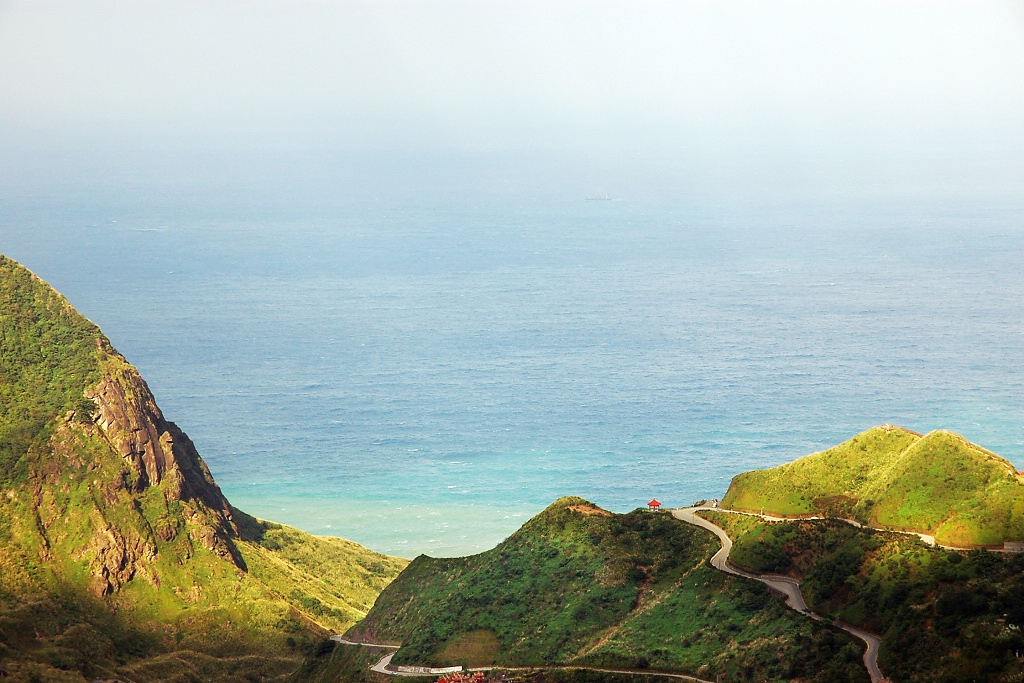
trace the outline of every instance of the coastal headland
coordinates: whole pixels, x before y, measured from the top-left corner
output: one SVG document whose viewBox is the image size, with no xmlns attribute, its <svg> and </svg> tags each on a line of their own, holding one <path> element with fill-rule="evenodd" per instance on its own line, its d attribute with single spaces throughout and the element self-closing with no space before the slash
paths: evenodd
<svg viewBox="0 0 1024 683">
<path fill-rule="evenodd" d="M 1024 480 L 1009 462 L 951 432 L 918 433 L 883 424 L 831 449 L 775 468 L 736 475 L 720 504 L 615 514 L 579 497 L 560 498 L 493 549 L 469 557 L 399 560 L 342 539 L 316 536 L 251 516 L 229 504 L 189 436 L 164 416 L 144 379 L 99 330 L 47 284 L 10 259 L 0 257 L 0 652 L 0 666 L 9 679 L 30 681 L 377 681 L 396 672 L 412 674 L 470 667 L 496 677 L 560 683 L 676 680 L 873 681 L 1006 680 L 1021 675 L 1024 574 Z"/>
</svg>

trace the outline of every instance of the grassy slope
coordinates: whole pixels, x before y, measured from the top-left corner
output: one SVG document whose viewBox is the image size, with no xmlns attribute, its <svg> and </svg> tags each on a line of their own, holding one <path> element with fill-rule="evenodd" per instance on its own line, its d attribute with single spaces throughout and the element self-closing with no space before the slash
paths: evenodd
<svg viewBox="0 0 1024 683">
<path fill-rule="evenodd" d="M 337 683 L 343 681 L 347 683 L 383 683 L 396 680 L 393 677 L 375 673 L 368 670 L 387 652 L 377 648 L 337 645 L 332 641 L 323 642 L 293 675 L 291 680 L 297 683 Z M 402 683 L 435 683 L 437 676 L 431 677 L 402 677 Z"/>
<path fill-rule="evenodd" d="M 684 671 L 709 677 L 728 671 L 729 680 L 755 680 L 799 677 L 824 681 L 865 680 L 858 644 L 841 635 L 786 610 L 760 583 L 731 578 L 708 567 L 706 561 L 717 549 L 717 541 L 708 533 L 666 515 L 640 511 L 613 516 L 576 497 L 557 501 L 493 550 L 470 557 L 449 559 L 417 558 L 380 596 L 368 617 L 348 632 L 350 637 L 403 644 L 394 663 L 548 665 L 556 663 Z"/>
<path fill-rule="evenodd" d="M 35 280 L 31 273 L 0 254 L 0 407 L 0 484 L 24 481 L 28 474 L 24 457 L 30 449 L 44 447 L 49 437 L 54 416 L 75 408 L 82 403 L 85 388 L 95 383 L 101 376 L 99 362 L 101 354 L 95 341 L 102 336 L 98 328 L 72 309 L 66 300 L 51 288 Z"/>
<path fill-rule="evenodd" d="M 342 632 L 364 617 L 381 591 L 403 570 L 409 561 L 376 553 L 346 539 L 314 536 L 294 528 L 247 518 L 240 546 L 249 569 L 248 574 L 287 600 L 292 607 L 301 611 L 304 617 L 335 633 Z"/>
<path fill-rule="evenodd" d="M 959 546 L 1001 545 L 1005 540 L 1024 540 L 1024 480 L 1006 460 L 951 433 L 940 430 L 923 436 L 894 427 L 876 427 L 834 448 L 771 469 L 743 473 L 734 478 L 723 501 L 724 507 L 782 515 L 819 514 L 850 517 L 872 526 L 931 533 L 941 544 Z"/>
<path fill-rule="evenodd" d="M 143 487 L 104 433 L 92 421 L 93 402 L 84 393 L 104 377 L 121 377 L 135 372 L 93 325 L 72 309 L 66 300 L 15 262 L 0 256 L 0 505 L 0 659 L 17 679 L 120 675 L 137 681 L 212 678 L 227 680 L 284 676 L 327 631 L 343 631 L 363 615 L 383 586 L 404 568 L 406 561 L 380 555 L 342 539 L 320 538 L 287 527 L 258 521 L 234 510 L 233 543 L 248 571 L 243 571 L 204 537 L 217 520 L 199 499 L 175 494 L 175 479 Z M 111 594 L 99 596 L 97 571 L 121 573 Z"/>
<path fill-rule="evenodd" d="M 162 580 L 159 588 L 140 580 L 130 582 L 116 595 L 98 598 L 86 591 L 75 577 L 76 566 L 57 557 L 42 563 L 36 554 L 6 542 L 0 566 L 0 659 L 14 671 L 55 674 L 53 670 L 70 668 L 88 676 L 117 675 L 134 680 L 189 680 L 196 675 L 226 681 L 282 677 L 295 669 L 313 646 L 329 632 L 341 632 L 363 615 L 359 612 L 406 563 L 370 551 L 340 539 L 314 537 L 294 529 L 263 523 L 268 528 L 262 538 L 242 541 L 239 546 L 250 568 L 245 574 L 211 553 L 200 549 L 184 566 L 157 564 Z"/>
<path fill-rule="evenodd" d="M 800 579 L 803 593 L 811 608 L 882 635 L 880 662 L 883 672 L 897 682 L 1016 681 L 1024 679 L 1015 652 L 1024 650 L 1021 629 L 1024 625 L 1024 555 L 1005 555 L 978 550 L 967 553 L 932 548 L 909 536 L 856 529 L 839 521 L 805 521 L 765 523 L 751 517 L 715 512 L 700 513 L 726 529 L 735 542 L 730 561 L 753 571 L 785 573 Z"/>
</svg>

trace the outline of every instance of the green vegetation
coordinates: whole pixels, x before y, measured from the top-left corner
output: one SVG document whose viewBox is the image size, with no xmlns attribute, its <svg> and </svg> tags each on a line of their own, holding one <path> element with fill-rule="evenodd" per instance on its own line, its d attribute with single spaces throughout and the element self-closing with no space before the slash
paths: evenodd
<svg viewBox="0 0 1024 683">
<path fill-rule="evenodd" d="M 882 639 L 879 662 L 884 673 L 896 682 L 1024 681 L 1019 653 L 1024 653 L 1024 600 L 1024 554 L 1003 554 L 980 550 L 965 552 L 932 548 L 913 536 L 862 529 L 834 520 L 767 523 L 752 517 L 718 512 L 701 512 L 703 516 L 725 529 L 734 540 L 730 561 L 751 571 L 781 573 L 800 579 L 803 596 L 812 609 L 881 635 Z"/>
<path fill-rule="evenodd" d="M 97 327 L 76 312 L 62 296 L 12 260 L 0 255 L 0 407 L 0 485 L 24 480 L 27 475 L 24 458 L 30 449 L 44 447 L 48 439 L 48 427 L 53 417 L 78 408 L 83 402 L 83 391 L 99 379 L 99 342 L 104 339 Z"/>
<path fill-rule="evenodd" d="M 275 593 L 285 597 L 291 606 L 322 627 L 335 633 L 343 632 L 366 614 L 383 588 L 395 578 L 409 562 L 405 560 L 378 554 L 343 538 L 313 536 L 292 527 L 256 520 L 236 510 L 236 517 L 243 520 L 240 547 L 248 568 L 248 575 L 264 584 Z"/>
<path fill-rule="evenodd" d="M 425 664 L 559 665 L 684 672 L 710 679 L 723 672 L 729 680 L 866 681 L 859 643 L 834 627 L 807 620 L 784 607 L 762 584 L 724 575 L 706 562 L 719 547 L 713 535 L 661 513 L 610 514 L 579 498 L 562 498 L 492 551 L 466 558 L 401 560 L 380 555 L 343 539 L 321 538 L 249 516 L 229 506 L 188 437 L 162 415 L 144 381 L 94 325 L 75 312 L 64 298 L 10 259 L 0 256 L 0 660 L 16 682 L 122 678 L 134 681 L 383 681 L 366 668 L 381 655 L 372 648 L 337 647 L 325 636 L 348 629 L 350 637 L 403 644 L 394 662 Z M 811 608 L 883 635 L 880 665 L 896 681 L 1022 681 L 1024 556 L 952 552 L 926 546 L 913 537 L 855 528 L 839 521 L 765 523 L 751 516 L 708 513 L 736 539 L 731 561 L 754 570 L 795 575 Z M 883 426 L 828 451 L 777 468 L 736 476 L 723 503 L 738 509 L 853 518 L 869 525 L 933 533 L 942 544 L 983 546 L 1024 539 L 1024 481 L 1006 461 L 945 431 L 923 436 Z M 523 683 L 590 683 L 627 677 L 573 668 L 547 668 L 521 676 Z"/>
<path fill-rule="evenodd" d="M 772 469 L 743 473 L 734 478 L 722 504 L 727 508 L 785 516 L 814 515 L 851 518 L 873 527 L 913 531 L 933 535 L 940 544 L 961 547 L 1000 546 L 1005 541 L 1024 541 L 1024 479 L 1009 462 L 951 432 L 937 431 L 924 436 L 895 427 L 876 427 L 834 448 Z"/>
<path fill-rule="evenodd" d="M 229 506 L 188 437 L 162 416 L 143 379 L 92 324 L 73 310 L 66 300 L 15 262 L 0 256 L 0 597 L 0 661 L 16 680 L 82 680 L 82 676 L 150 680 L 272 680 L 286 677 L 329 631 L 343 631 L 364 615 L 381 589 L 408 564 L 340 539 L 320 538 L 280 525 L 258 521 Z"/>
<path fill-rule="evenodd" d="M 821 681 L 867 681 L 859 644 L 844 633 L 820 625 L 788 610 L 762 584 L 725 575 L 706 564 L 719 545 L 712 534 L 674 519 L 670 514 L 639 511 L 615 516 L 579 498 L 562 498 L 533 519 L 495 549 L 467 558 L 439 559 L 420 556 L 383 592 L 366 618 L 347 633 L 351 639 L 402 644 L 394 664 L 499 664 L 508 666 L 570 664 L 616 668 L 681 671 L 708 678 L 725 672 L 729 680 L 802 679 Z"/>
<path fill-rule="evenodd" d="M 311 655 L 293 675 L 289 680 L 295 683 L 384 683 L 388 681 L 395 681 L 393 677 L 368 671 L 387 651 L 372 647 L 336 645 L 333 641 L 327 640 L 318 644 Z M 434 677 L 402 677 L 402 683 L 433 683 L 438 679 Z"/>
<path fill-rule="evenodd" d="M 162 576 L 159 587 L 145 581 L 132 581 L 113 596 L 97 597 L 77 583 L 68 559 L 52 555 L 47 562 L 21 549 L 6 536 L 0 542 L 5 551 L 0 562 L 0 661 L 13 671 L 34 672 L 45 680 L 60 671 L 77 671 L 86 676 L 121 677 L 136 681 L 161 680 L 274 680 L 290 674 L 326 633 L 344 630 L 363 614 L 358 609 L 372 601 L 379 589 L 405 565 L 404 561 L 378 555 L 341 539 L 314 537 L 294 529 L 263 523 L 270 529 L 261 540 L 242 540 L 239 545 L 251 571 L 245 574 L 213 554 L 201 550 L 180 568 L 158 560 L 151 571 Z M 281 544 L 284 552 L 267 548 Z"/>
</svg>

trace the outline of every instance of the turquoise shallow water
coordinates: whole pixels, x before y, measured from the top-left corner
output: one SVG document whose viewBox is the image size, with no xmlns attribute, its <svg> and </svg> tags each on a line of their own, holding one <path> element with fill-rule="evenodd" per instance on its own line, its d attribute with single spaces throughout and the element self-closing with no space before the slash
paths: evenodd
<svg viewBox="0 0 1024 683">
<path fill-rule="evenodd" d="M 176 196 L 149 186 L 132 190 L 49 194 L 10 190 L 2 207 L 0 248 L 55 285 L 143 371 L 166 414 L 191 434 L 232 503 L 252 514 L 356 541 L 398 556 L 470 554 L 491 547 L 559 495 L 577 494 L 613 510 L 629 510 L 654 496 L 672 506 L 723 493 L 734 473 L 775 464 L 833 445 L 872 425 L 890 422 L 920 431 L 948 427 L 1024 466 L 1024 212 L 1019 202 L 961 199 L 946 202 L 847 197 L 732 203 L 708 200 L 639 198 L 596 202 L 570 192 L 520 198 L 505 195 L 355 194 L 304 212 Z"/>
</svg>

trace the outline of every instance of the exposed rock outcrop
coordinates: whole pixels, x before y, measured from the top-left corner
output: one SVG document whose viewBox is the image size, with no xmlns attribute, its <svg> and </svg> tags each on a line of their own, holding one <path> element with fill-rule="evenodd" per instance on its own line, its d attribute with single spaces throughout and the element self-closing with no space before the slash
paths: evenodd
<svg viewBox="0 0 1024 683">
<path fill-rule="evenodd" d="M 91 542 L 85 554 L 91 555 L 93 572 L 92 589 L 96 595 L 106 595 L 116 592 L 126 583 L 134 578 L 138 574 L 145 574 L 152 578 L 156 575 L 146 570 L 146 563 L 155 559 L 157 552 L 156 546 L 130 531 L 127 535 L 119 528 L 100 520 Z"/>
<path fill-rule="evenodd" d="M 134 367 L 101 340 L 104 375 L 85 395 L 97 405 L 92 420 L 110 446 L 123 460 L 125 471 L 113 481 L 107 483 L 107 490 L 123 490 L 131 497 L 154 487 L 160 488 L 166 502 L 179 501 L 184 504 L 179 515 L 171 513 L 159 520 L 146 520 L 154 526 L 155 536 L 164 541 L 172 541 L 181 529 L 187 528 L 189 538 L 244 570 L 246 566 L 233 541 L 238 532 L 230 506 L 192 442 L 176 425 L 164 418 L 148 386 Z M 112 591 L 135 575 L 139 561 L 156 552 L 155 547 L 137 553 L 116 534 L 98 534 L 95 540 L 96 575 L 107 581 Z"/>
</svg>

